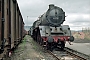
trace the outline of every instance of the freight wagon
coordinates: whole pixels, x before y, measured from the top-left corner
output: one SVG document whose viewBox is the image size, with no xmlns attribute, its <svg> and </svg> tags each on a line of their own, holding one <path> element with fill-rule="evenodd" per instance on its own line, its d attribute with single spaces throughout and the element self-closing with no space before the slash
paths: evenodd
<svg viewBox="0 0 90 60">
<path fill-rule="evenodd" d="M 23 18 L 18 5 L 17 0 L 0 0 L 0 59 L 3 59 L 9 57 L 10 54 L 13 49 L 17 47 L 16 46 L 20 43 L 22 39 L 25 35 L 24 30 L 24 23 Z"/>
</svg>

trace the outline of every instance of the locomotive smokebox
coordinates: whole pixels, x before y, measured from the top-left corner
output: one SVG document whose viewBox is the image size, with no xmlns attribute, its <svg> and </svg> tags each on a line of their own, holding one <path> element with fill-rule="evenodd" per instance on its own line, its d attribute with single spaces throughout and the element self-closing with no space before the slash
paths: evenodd
<svg viewBox="0 0 90 60">
<path fill-rule="evenodd" d="M 65 13 L 62 9 L 62 8 L 55 6 L 53 5 L 55 4 L 50 4 L 49 7 L 49 9 L 42 15 L 41 16 L 39 19 L 41 21 L 41 25 L 50 26 L 51 26 L 55 27 L 53 26 L 57 27 L 61 25 L 61 23 L 62 25 L 65 20 Z"/>
</svg>

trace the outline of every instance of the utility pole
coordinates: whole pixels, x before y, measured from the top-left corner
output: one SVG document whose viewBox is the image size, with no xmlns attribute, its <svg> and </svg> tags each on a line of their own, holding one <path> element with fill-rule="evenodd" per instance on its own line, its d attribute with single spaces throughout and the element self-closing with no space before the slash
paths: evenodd
<svg viewBox="0 0 90 60">
<path fill-rule="evenodd" d="M 28 25 L 28 15 L 27 17 L 27 27 Z"/>
</svg>

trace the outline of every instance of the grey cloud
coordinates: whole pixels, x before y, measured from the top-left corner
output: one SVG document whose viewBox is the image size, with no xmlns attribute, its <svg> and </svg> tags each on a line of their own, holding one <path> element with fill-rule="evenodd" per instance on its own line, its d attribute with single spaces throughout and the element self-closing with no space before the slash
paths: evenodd
<svg viewBox="0 0 90 60">
<path fill-rule="evenodd" d="M 90 0 L 25 0 L 21 1 L 23 0 L 18 0 L 19 6 L 22 14 L 24 18 L 24 21 L 26 25 L 31 25 L 39 16 L 45 12 L 46 12 L 47 8 L 48 10 L 48 5 L 50 4 L 54 4 L 59 7 L 60 7 L 65 11 L 68 16 L 70 12 L 71 13 L 79 14 L 77 13 L 86 14 L 90 14 L 90 7 L 89 9 L 90 4 Z M 80 16 L 76 17 L 78 18 L 75 18 L 71 19 L 65 21 L 70 24 L 71 24 L 75 27 L 77 27 L 78 25 L 78 27 L 86 24 L 87 27 L 89 25 L 90 26 L 89 24 L 90 20 L 89 18 L 86 19 Z M 27 20 L 27 16 L 29 16 L 28 21 Z"/>
<path fill-rule="evenodd" d="M 89 0 L 56 0 L 58 1 L 54 0 L 50 0 L 46 1 L 48 0 L 44 1 L 48 4 L 51 3 L 53 3 L 58 6 L 63 8 L 65 12 L 72 13 L 90 13 L 90 8 L 89 10 L 90 2 Z"/>
<path fill-rule="evenodd" d="M 71 21 L 70 19 L 69 23 L 75 23 L 76 22 L 81 23 L 85 22 L 83 23 L 90 23 L 90 20 L 88 19 L 80 18 L 76 18 L 76 19 Z"/>
<path fill-rule="evenodd" d="M 90 26 L 90 22 L 88 18 L 88 20 L 81 18 L 82 19 L 78 18 L 72 21 L 70 21 L 69 20 L 68 25 L 71 24 L 73 24 L 69 26 L 76 28 L 74 27 L 89 27 Z"/>
<path fill-rule="evenodd" d="M 31 14 L 35 15 L 40 13 L 41 15 L 41 11 L 43 14 L 44 10 L 45 12 L 49 4 L 53 3 L 54 4 L 58 6 L 63 8 L 66 13 L 89 13 L 90 15 L 90 8 L 89 10 L 90 2 L 89 0 L 85 1 L 87 0 L 76 0 L 72 1 L 74 0 L 70 0 L 66 1 L 68 0 L 62 0 L 64 1 L 60 0 L 55 1 L 57 0 L 40 0 L 41 1 L 42 2 L 38 2 L 39 0 L 36 0 L 37 1 L 33 0 L 24 0 L 26 1 L 19 0 L 21 5 L 21 9 L 23 14 L 27 14 L 25 12 L 27 11 L 28 14 L 28 11 L 30 15 Z M 31 2 L 33 3 L 28 3 Z"/>
</svg>

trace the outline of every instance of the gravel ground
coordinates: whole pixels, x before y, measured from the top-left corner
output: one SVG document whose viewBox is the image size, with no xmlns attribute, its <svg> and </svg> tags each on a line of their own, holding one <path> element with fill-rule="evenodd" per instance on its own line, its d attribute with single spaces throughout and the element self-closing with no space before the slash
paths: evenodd
<svg viewBox="0 0 90 60">
<path fill-rule="evenodd" d="M 90 40 L 84 39 L 76 39 L 75 38 L 74 43 L 90 43 Z"/>
<path fill-rule="evenodd" d="M 11 60 L 55 60 L 52 56 L 44 51 L 41 47 L 42 46 L 40 46 L 35 42 L 33 40 L 30 36 L 26 36 L 24 40 L 23 41 L 14 52 L 12 56 L 11 55 Z"/>
</svg>

